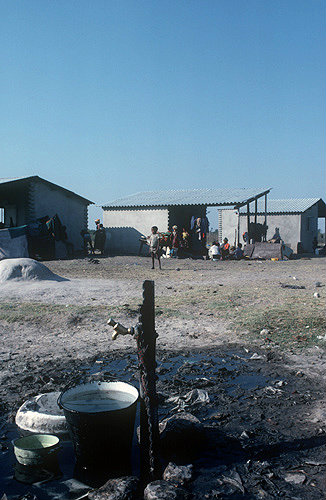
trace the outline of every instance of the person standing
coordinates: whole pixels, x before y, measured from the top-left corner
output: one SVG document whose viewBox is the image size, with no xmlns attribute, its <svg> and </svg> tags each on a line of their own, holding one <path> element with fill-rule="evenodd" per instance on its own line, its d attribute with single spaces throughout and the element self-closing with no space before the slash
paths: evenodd
<svg viewBox="0 0 326 500">
<path fill-rule="evenodd" d="M 318 241 L 316 235 L 313 239 L 312 246 L 314 255 L 315 253 L 316 255 L 316 250 L 318 246 Z"/>
<path fill-rule="evenodd" d="M 84 229 L 80 233 L 83 240 L 83 248 L 85 256 L 89 255 L 88 254 L 88 246 L 89 246 L 91 250 L 91 254 L 94 254 L 94 250 L 90 234 L 89 234 L 88 230 Z"/>
<path fill-rule="evenodd" d="M 100 251 L 102 256 L 103 255 L 104 255 L 105 246 L 106 238 L 106 234 L 103 224 L 99 224 L 99 226 L 95 233 L 94 250 L 96 249 Z"/>
<path fill-rule="evenodd" d="M 160 251 L 160 244 L 158 230 L 157 226 L 153 226 L 151 229 L 151 233 L 152 233 L 149 237 L 149 242 L 150 252 L 152 260 L 152 268 L 150 269 L 154 269 L 155 265 L 154 267 L 155 258 L 157 258 L 159 266 L 159 269 L 161 269 L 161 263 L 160 256 L 161 258 Z"/>
</svg>

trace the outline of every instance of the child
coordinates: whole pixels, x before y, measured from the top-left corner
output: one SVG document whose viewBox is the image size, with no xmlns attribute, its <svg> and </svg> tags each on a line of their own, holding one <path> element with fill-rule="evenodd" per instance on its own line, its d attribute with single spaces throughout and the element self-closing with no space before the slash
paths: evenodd
<svg viewBox="0 0 326 500">
<path fill-rule="evenodd" d="M 161 265 L 160 256 L 161 256 L 160 251 L 160 245 L 158 232 L 158 228 L 154 225 L 151 229 L 152 234 L 149 238 L 150 254 L 151 254 L 152 262 L 152 269 L 154 269 L 154 265 L 155 257 L 158 259 L 159 267 L 159 269 L 161 269 Z"/>
<path fill-rule="evenodd" d="M 86 229 L 83 229 L 80 233 L 83 239 L 83 247 L 84 253 L 87 257 L 88 253 L 88 246 L 90 246 L 91 252 L 91 254 L 94 254 L 94 250 L 90 234 L 89 233 Z"/>
</svg>

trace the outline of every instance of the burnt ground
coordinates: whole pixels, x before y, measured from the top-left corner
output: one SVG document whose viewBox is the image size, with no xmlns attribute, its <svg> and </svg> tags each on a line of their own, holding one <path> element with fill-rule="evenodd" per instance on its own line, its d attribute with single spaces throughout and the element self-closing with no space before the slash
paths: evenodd
<svg viewBox="0 0 326 500">
<path fill-rule="evenodd" d="M 104 323 L 110 314 L 128 325 L 135 323 L 142 279 L 155 278 L 157 298 L 158 364 L 160 403 L 160 419 L 178 412 L 177 404 L 167 399 L 172 396 L 182 396 L 194 388 L 207 391 L 209 402 L 192 404 L 185 409 L 199 418 L 204 425 L 206 437 L 200 450 L 190 456 L 181 458 L 172 449 L 167 459 L 194 464 L 194 476 L 188 487 L 194 498 L 255 499 L 295 498 L 305 500 L 324 499 L 325 483 L 325 351 L 323 338 L 325 334 L 323 273 L 325 269 L 324 258 L 287 262 L 218 263 L 191 261 L 166 261 L 162 274 L 150 272 L 148 259 L 102 259 L 96 266 L 86 260 L 47 263 L 51 269 L 72 280 L 62 289 L 47 283 L 12 285 L 3 285 L 0 308 L 3 345 L 1 356 L 1 400 L 2 420 L 0 461 L 3 467 L 2 490 L 11 498 L 18 498 L 30 490 L 39 500 L 50 498 L 46 492 L 54 481 L 35 486 L 19 484 L 13 477 L 14 461 L 10 442 L 16 431 L 12 423 L 18 407 L 28 398 L 39 393 L 63 389 L 67 384 L 77 383 L 86 377 L 98 380 L 122 379 L 137 384 L 136 361 L 133 339 L 120 338 L 114 345 L 108 338 L 110 333 Z M 72 477 L 72 467 L 63 466 L 63 477 Z M 281 284 L 299 284 L 305 288 L 282 288 Z M 260 329 L 268 328 L 268 333 L 260 336 Z M 317 289 L 320 297 L 312 297 Z M 322 286 L 316 288 L 317 280 Z"/>
</svg>

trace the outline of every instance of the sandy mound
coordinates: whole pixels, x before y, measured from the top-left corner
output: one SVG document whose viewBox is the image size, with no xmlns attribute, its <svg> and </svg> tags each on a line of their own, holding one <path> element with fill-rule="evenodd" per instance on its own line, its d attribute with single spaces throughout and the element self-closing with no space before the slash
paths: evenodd
<svg viewBox="0 0 326 500">
<path fill-rule="evenodd" d="M 39 262 L 29 258 L 16 258 L 14 259 L 7 259 L 0 261 L 0 282 L 4 282 L 12 280 L 18 280 L 27 281 L 31 280 L 38 281 L 48 280 L 57 281 L 66 281 L 66 279 L 59 276 L 50 271 L 46 266 Z"/>
</svg>

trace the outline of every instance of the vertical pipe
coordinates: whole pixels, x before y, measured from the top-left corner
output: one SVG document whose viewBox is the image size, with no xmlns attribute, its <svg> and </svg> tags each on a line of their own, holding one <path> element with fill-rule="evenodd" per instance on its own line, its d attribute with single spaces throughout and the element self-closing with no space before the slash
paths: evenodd
<svg viewBox="0 0 326 500">
<path fill-rule="evenodd" d="M 264 229 L 264 237 L 263 241 L 267 241 L 267 194 L 265 194 L 265 209 L 264 226 L 265 226 Z"/>
<path fill-rule="evenodd" d="M 267 225 L 267 194 L 265 194 L 265 215 L 264 224 Z"/>
<path fill-rule="evenodd" d="M 240 242 L 240 207 L 238 210 L 238 245 Z"/>
<path fill-rule="evenodd" d="M 248 201 L 247 206 L 247 226 L 248 240 L 249 245 L 250 243 L 250 205 Z"/>
</svg>

